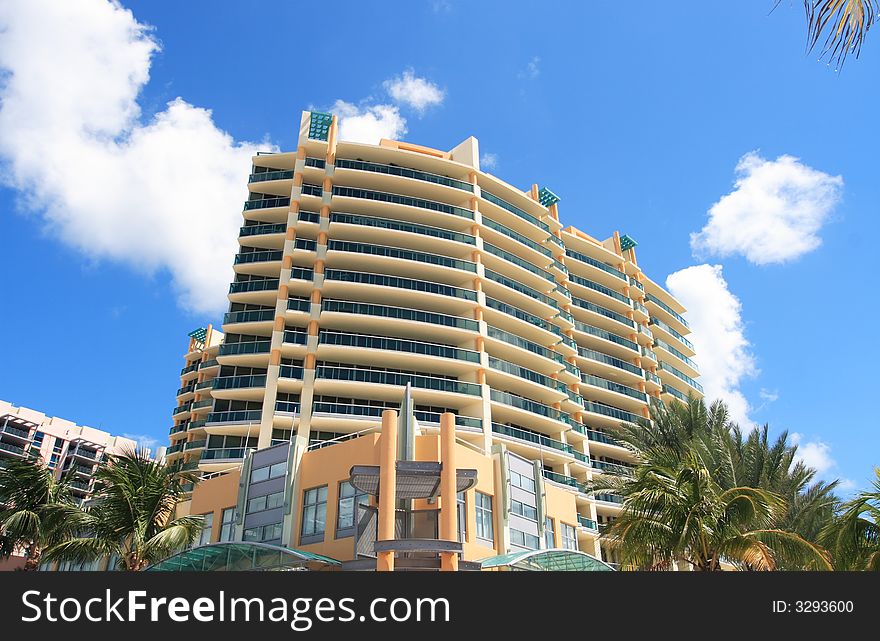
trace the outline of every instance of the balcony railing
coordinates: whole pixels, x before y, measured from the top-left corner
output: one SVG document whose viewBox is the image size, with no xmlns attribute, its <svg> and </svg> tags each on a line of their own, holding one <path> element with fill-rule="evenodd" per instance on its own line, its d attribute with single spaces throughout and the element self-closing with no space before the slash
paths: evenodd
<svg viewBox="0 0 880 641">
<path fill-rule="evenodd" d="M 290 204 L 290 197 L 277 197 L 275 198 L 271 198 L 252 200 L 246 201 L 244 205 L 244 211 L 278 207 L 288 207 Z"/>
<path fill-rule="evenodd" d="M 287 180 L 292 179 L 294 174 L 293 170 L 275 170 L 271 171 L 267 171 L 249 174 L 249 183 L 253 183 L 276 180 Z"/>
<path fill-rule="evenodd" d="M 244 375 L 220 377 L 213 379 L 213 389 L 218 390 L 246 388 L 252 388 L 265 387 L 266 383 L 266 374 L 260 375 Z"/>
<path fill-rule="evenodd" d="M 505 286 L 556 309 L 558 309 L 558 304 L 556 300 L 530 287 L 528 287 L 503 275 L 485 268 L 485 275 L 487 279 Z"/>
<path fill-rule="evenodd" d="M 679 370 L 664 362 L 661 362 L 658 367 L 663 370 L 671 373 L 679 379 L 698 391 L 702 394 L 703 393 L 703 389 L 702 385 L 692 378 Z"/>
<path fill-rule="evenodd" d="M 487 296 L 486 301 L 487 307 L 496 310 L 547 330 L 555 333 L 559 333 L 558 328 L 546 320 L 542 318 L 519 309 L 511 305 Z"/>
<path fill-rule="evenodd" d="M 493 389 L 489 392 L 491 400 L 549 418 L 568 424 L 572 422 L 568 414 L 560 410 L 543 404 L 521 396 L 498 390 Z"/>
<path fill-rule="evenodd" d="M 623 315 L 608 309 L 586 300 L 576 297 L 572 297 L 572 304 L 577 307 L 593 312 L 620 323 L 634 329 L 636 324 L 634 321 Z"/>
<path fill-rule="evenodd" d="M 204 450 L 201 457 L 201 461 L 222 460 L 230 460 L 243 459 L 247 453 L 253 450 L 255 448 L 214 448 Z"/>
<path fill-rule="evenodd" d="M 288 299 L 288 310 L 293 311 L 297 311 L 310 312 L 311 308 L 311 301 L 307 298 L 299 298 L 293 297 Z"/>
<path fill-rule="evenodd" d="M 251 322 L 274 321 L 275 309 L 264 309 L 262 310 L 250 310 L 231 312 L 227 312 L 224 316 L 223 324 L 232 323 Z"/>
<path fill-rule="evenodd" d="M 659 347 L 666 350 L 695 369 L 699 369 L 697 365 L 693 360 L 677 349 L 668 343 L 659 339 L 655 339 L 654 343 L 655 347 Z"/>
<path fill-rule="evenodd" d="M 490 368 L 521 378 L 563 393 L 568 391 L 566 385 L 562 382 L 526 368 L 495 357 L 489 356 L 488 364 Z"/>
<path fill-rule="evenodd" d="M 397 194 L 350 187 L 334 186 L 332 194 L 336 196 L 365 199 L 414 207 L 450 214 L 473 220 L 475 214 L 470 210 L 434 201 Z"/>
<path fill-rule="evenodd" d="M 476 238 L 472 235 L 424 225 L 403 221 L 354 214 L 333 212 L 330 217 L 331 223 L 337 223 L 357 225 L 379 228 L 418 234 L 472 245 L 476 245 Z"/>
<path fill-rule="evenodd" d="M 588 401 L 584 403 L 585 410 L 591 412 L 614 418 L 625 422 L 636 423 L 645 418 L 641 416 L 625 410 L 604 404 L 592 401 Z"/>
<path fill-rule="evenodd" d="M 481 386 L 474 383 L 463 382 L 453 379 L 440 378 L 422 374 L 415 374 L 348 367 L 318 365 L 316 373 L 316 379 L 324 379 L 363 382 L 399 386 L 404 387 L 408 383 L 415 388 L 429 389 L 477 396 L 481 395 Z"/>
<path fill-rule="evenodd" d="M 255 341 L 235 343 L 225 343 L 220 346 L 219 353 L 220 356 L 269 353 L 271 341 L 267 340 L 262 341 Z"/>
<path fill-rule="evenodd" d="M 689 329 L 689 324 L 685 318 L 675 311 L 667 304 L 658 298 L 649 293 L 646 296 L 646 300 L 657 305 L 683 325 Z"/>
<path fill-rule="evenodd" d="M 476 273 L 476 264 L 472 262 L 431 253 L 420 252 L 402 248 L 349 241 L 331 240 L 328 245 L 328 250 L 372 255 L 424 263 Z"/>
<path fill-rule="evenodd" d="M 578 348 L 578 354 L 583 358 L 610 365 L 619 369 L 630 372 L 639 376 L 643 376 L 643 370 L 640 368 L 621 359 L 587 348 Z"/>
<path fill-rule="evenodd" d="M 524 429 L 496 423 L 492 423 L 492 432 L 498 434 L 535 444 L 560 451 L 570 455 L 573 453 L 573 449 L 570 445 L 535 432 Z"/>
<path fill-rule="evenodd" d="M 355 283 L 359 283 L 412 290 L 458 298 L 471 301 L 477 301 L 477 295 L 475 291 L 432 282 L 371 273 L 328 269 L 325 275 L 326 280 Z"/>
<path fill-rule="evenodd" d="M 325 299 L 322 303 L 322 312 L 335 312 L 376 316 L 412 321 L 459 328 L 474 331 L 479 331 L 479 323 L 475 320 L 437 313 L 414 309 L 337 300 L 331 299 Z"/>
<path fill-rule="evenodd" d="M 575 329 L 583 333 L 592 335 L 615 343 L 637 352 L 639 351 L 639 345 L 635 342 L 603 329 L 595 327 L 579 321 L 575 321 Z"/>
<path fill-rule="evenodd" d="M 488 326 L 487 331 L 487 336 L 494 339 L 499 340 L 539 355 L 562 364 L 565 362 L 563 356 L 559 353 L 506 331 L 492 326 Z"/>
<path fill-rule="evenodd" d="M 583 527 L 591 530 L 598 531 L 598 525 L 596 521 L 582 516 L 578 514 L 578 521 L 579 525 Z"/>
<path fill-rule="evenodd" d="M 8 424 L 4 424 L 0 429 L 0 433 L 3 433 L 18 437 L 19 438 L 25 440 L 29 439 L 30 435 L 30 431 L 25 429 L 18 428 Z"/>
<path fill-rule="evenodd" d="M 402 352 L 452 359 L 475 363 L 480 363 L 480 356 L 479 352 L 454 347 L 442 344 L 386 337 L 356 334 L 325 330 L 319 333 L 319 344 L 335 345 Z"/>
<path fill-rule="evenodd" d="M 535 241 L 485 216 L 482 217 L 483 225 L 516 241 L 552 259 L 552 254 L 551 250 L 542 244 Z"/>
<path fill-rule="evenodd" d="M 694 349 L 693 344 L 676 330 L 671 327 L 662 321 L 652 316 L 650 319 L 651 324 L 661 328 L 692 350 Z"/>
<path fill-rule="evenodd" d="M 178 406 L 174 408 L 172 412 L 172 416 L 174 416 L 189 411 L 191 407 L 191 401 Z"/>
<path fill-rule="evenodd" d="M 673 387 L 663 384 L 662 387 L 662 393 L 667 393 L 673 396 L 684 403 L 688 403 L 688 396 Z"/>
<path fill-rule="evenodd" d="M 594 500 L 610 503 L 619 504 L 623 504 L 623 497 L 615 494 L 604 493 L 594 494 Z"/>
<path fill-rule="evenodd" d="M 555 281 L 554 275 L 547 271 L 513 254 L 488 243 L 484 243 L 484 250 L 488 252 L 520 267 L 534 274 L 553 282 Z"/>
<path fill-rule="evenodd" d="M 279 377 L 285 379 L 302 380 L 304 377 L 304 369 L 302 366 L 290 365 L 281 365 L 279 371 Z"/>
<path fill-rule="evenodd" d="M 645 370 L 645 380 L 652 382 L 658 385 L 662 385 L 661 379 L 655 374 L 649 370 Z"/>
<path fill-rule="evenodd" d="M 633 471 L 631 467 L 624 465 L 595 459 L 591 459 L 590 464 L 592 468 L 614 475 L 625 476 L 633 476 Z"/>
<path fill-rule="evenodd" d="M 621 443 L 606 433 L 595 429 L 587 429 L 586 433 L 588 440 L 600 443 L 611 445 L 620 446 Z"/>
<path fill-rule="evenodd" d="M 231 283 L 229 291 L 230 294 L 247 292 L 260 291 L 277 290 L 279 286 L 279 279 L 266 279 L 264 280 L 255 280 L 236 282 Z"/>
<path fill-rule="evenodd" d="M 576 283 L 581 286 L 592 290 L 619 301 L 627 305 L 631 305 L 634 302 L 629 298 L 618 292 L 617 292 L 610 288 L 590 280 L 571 274 L 569 277 L 570 282 Z"/>
<path fill-rule="evenodd" d="M 549 470 L 543 469 L 542 473 L 544 477 L 555 482 L 569 486 L 578 489 L 580 487 L 578 482 L 575 478 Z"/>
<path fill-rule="evenodd" d="M 238 410 L 234 411 L 215 412 L 209 413 L 206 420 L 206 424 L 217 423 L 233 423 L 258 422 L 261 420 L 262 410 Z"/>
<path fill-rule="evenodd" d="M 472 184 L 459 180 L 440 175 L 399 166 L 362 161 L 336 158 L 336 167 L 340 169 L 351 169 L 391 175 L 419 180 L 447 186 L 473 193 L 474 189 Z"/>
<path fill-rule="evenodd" d="M 485 190 L 481 190 L 481 197 L 486 200 L 526 221 L 548 233 L 550 232 L 548 225 L 540 220 L 535 216 L 496 196 Z"/>
<path fill-rule="evenodd" d="M 21 447 L 17 446 L 1 441 L 0 442 L 0 450 L 13 454 L 20 456 L 25 456 L 25 449 Z"/>
<path fill-rule="evenodd" d="M 283 251 L 279 250 L 265 250 L 263 251 L 257 251 L 246 253 L 237 253 L 234 260 L 235 265 L 260 262 L 279 261 L 283 258 Z"/>
<path fill-rule="evenodd" d="M 247 237 L 260 235 L 277 234 L 282 234 L 286 232 L 287 227 L 287 223 L 278 223 L 276 224 L 264 224 L 245 226 L 241 227 L 239 235 L 241 237 Z"/>
<path fill-rule="evenodd" d="M 581 375 L 582 382 L 588 385 L 592 385 L 598 387 L 611 391 L 626 395 L 647 403 L 647 396 L 645 393 L 633 388 L 603 378 L 588 374 Z"/>
<path fill-rule="evenodd" d="M 199 449 L 206 447 L 207 442 L 206 438 L 205 439 L 193 441 L 184 443 L 184 450 L 187 451 Z"/>
<path fill-rule="evenodd" d="M 583 263 L 588 264 L 616 277 L 626 282 L 628 277 L 623 272 L 607 264 L 579 252 L 570 249 L 566 249 L 566 257 L 572 258 Z"/>
</svg>

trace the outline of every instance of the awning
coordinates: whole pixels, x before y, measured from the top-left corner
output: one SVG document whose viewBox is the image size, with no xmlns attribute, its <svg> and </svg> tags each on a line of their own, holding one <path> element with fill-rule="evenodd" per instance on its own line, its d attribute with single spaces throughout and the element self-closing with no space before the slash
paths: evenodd
<svg viewBox="0 0 880 641">
<path fill-rule="evenodd" d="M 263 543 L 245 542 L 226 542 L 206 545 L 183 551 L 147 568 L 146 571 L 294 571 L 299 570 L 314 571 L 338 569 L 341 564 L 338 560 L 317 554 Z"/>
<path fill-rule="evenodd" d="M 544 550 L 529 550 L 505 554 L 486 558 L 481 561 L 481 569 L 502 568 L 513 570 L 540 571 L 615 571 L 612 567 L 600 560 L 588 554 L 576 550 L 554 549 L 546 549 Z"/>
</svg>

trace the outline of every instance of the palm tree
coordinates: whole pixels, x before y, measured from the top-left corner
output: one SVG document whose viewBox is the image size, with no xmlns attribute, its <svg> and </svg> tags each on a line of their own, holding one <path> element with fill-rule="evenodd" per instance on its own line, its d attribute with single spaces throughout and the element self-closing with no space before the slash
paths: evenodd
<svg viewBox="0 0 880 641">
<path fill-rule="evenodd" d="M 121 570 L 139 571 L 149 565 L 193 544 L 201 532 L 203 520 L 199 515 L 175 518 L 175 508 L 185 495 L 184 484 L 194 480 L 191 476 L 173 471 L 151 460 L 145 451 L 138 450 L 111 457 L 108 463 L 97 470 L 94 497 L 76 517 L 77 536 L 57 544 L 46 550 L 44 555 L 47 560 L 56 561 L 89 562 L 108 556 L 118 556 Z"/>
<path fill-rule="evenodd" d="M 24 569 L 28 571 L 36 570 L 40 564 L 43 550 L 73 535 L 71 518 L 77 514 L 78 508 L 74 502 L 66 479 L 59 480 L 41 461 L 18 460 L 8 462 L 0 471 L 0 558 L 7 558 L 17 549 L 23 550 L 25 557 Z"/>
<path fill-rule="evenodd" d="M 859 56 L 864 39 L 877 17 L 878 0 L 804 0 L 808 23 L 808 50 L 812 52 L 824 35 L 821 56 L 826 56 L 840 67 L 850 53 Z M 782 0 L 777 0 L 777 6 Z"/>
<path fill-rule="evenodd" d="M 861 570 L 880 571 L 880 468 L 874 468 L 875 478 L 872 483 L 873 490 L 861 492 L 852 500 L 842 505 L 842 509 L 838 517 L 826 525 L 821 534 L 821 539 L 833 553 L 835 568 L 841 570 Z"/>
<path fill-rule="evenodd" d="M 691 398 L 688 403 L 657 404 L 652 410 L 653 423 L 623 424 L 613 431 L 615 438 L 639 460 L 632 477 L 607 477 L 590 485 L 592 491 L 611 491 L 624 497 L 623 512 L 603 534 L 604 538 L 618 548 L 624 567 L 660 569 L 681 560 L 691 563 L 697 570 L 720 570 L 722 559 L 748 569 L 767 570 L 785 568 L 831 569 L 825 550 L 782 525 L 788 517 L 790 508 L 784 496 L 773 488 L 788 486 L 778 480 L 789 478 L 782 468 L 791 448 L 774 446 L 765 449 L 766 437 L 750 437 L 745 441 L 729 420 L 727 409 L 719 400 L 707 408 L 702 400 Z M 763 465 L 761 459 L 770 459 L 773 464 Z"/>
</svg>

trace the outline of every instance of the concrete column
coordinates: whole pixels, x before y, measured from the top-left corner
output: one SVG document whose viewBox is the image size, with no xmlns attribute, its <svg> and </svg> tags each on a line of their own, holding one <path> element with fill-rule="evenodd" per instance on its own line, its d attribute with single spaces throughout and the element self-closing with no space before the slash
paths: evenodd
<svg viewBox="0 0 880 641">
<path fill-rule="evenodd" d="M 441 501 L 440 518 L 440 538 L 444 540 L 453 541 L 457 540 L 458 534 L 457 511 L 457 492 L 455 450 L 455 419 L 454 414 L 447 412 L 440 416 L 440 457 L 442 466 L 440 481 L 440 497 Z M 445 552 L 441 554 L 441 571 L 458 571 L 458 553 Z"/>
<path fill-rule="evenodd" d="M 377 540 L 391 540 L 395 538 L 396 477 L 397 429 L 397 412 L 393 410 L 385 410 L 382 414 L 382 432 L 379 440 L 380 448 L 380 471 L 377 534 Z M 395 563 L 394 551 L 377 552 L 377 571 L 393 571 Z"/>
</svg>

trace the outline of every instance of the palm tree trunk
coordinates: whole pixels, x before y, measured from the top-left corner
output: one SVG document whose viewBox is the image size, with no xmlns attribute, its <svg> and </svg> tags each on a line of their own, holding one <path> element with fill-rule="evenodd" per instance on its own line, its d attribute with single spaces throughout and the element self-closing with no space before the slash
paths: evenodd
<svg viewBox="0 0 880 641">
<path fill-rule="evenodd" d="M 41 551 L 36 542 L 32 542 L 27 548 L 25 552 L 26 558 L 23 570 L 26 571 L 35 571 L 39 568 L 41 555 Z"/>
</svg>

